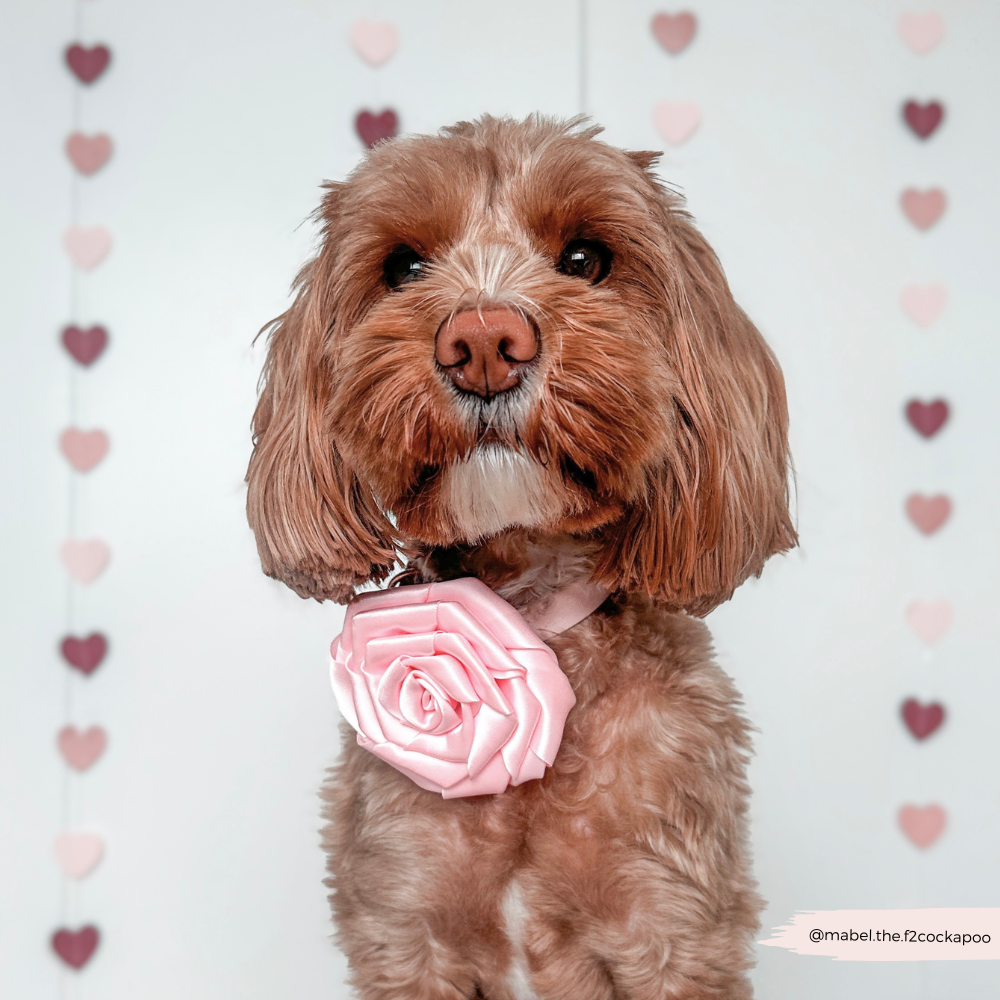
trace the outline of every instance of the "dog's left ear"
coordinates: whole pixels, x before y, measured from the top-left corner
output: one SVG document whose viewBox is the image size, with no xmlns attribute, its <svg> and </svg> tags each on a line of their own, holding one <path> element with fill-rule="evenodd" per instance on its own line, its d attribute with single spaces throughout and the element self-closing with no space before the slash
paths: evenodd
<svg viewBox="0 0 1000 1000">
<path fill-rule="evenodd" d="M 611 589 L 644 591 L 656 601 L 701 616 L 723 601 L 750 575 L 759 575 L 768 556 L 793 547 L 798 540 L 788 512 L 790 463 L 787 444 L 787 407 L 782 373 L 771 350 L 732 296 L 718 259 L 671 194 L 654 185 L 664 213 L 663 221 L 672 259 L 664 283 L 666 321 L 663 336 L 674 380 L 664 461 L 647 472 L 646 494 L 607 535 L 595 577 Z"/>
</svg>

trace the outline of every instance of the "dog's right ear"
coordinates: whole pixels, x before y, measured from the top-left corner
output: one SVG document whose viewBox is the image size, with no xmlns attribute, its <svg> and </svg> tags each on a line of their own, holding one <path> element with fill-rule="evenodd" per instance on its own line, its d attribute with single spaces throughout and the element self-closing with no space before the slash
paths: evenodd
<svg viewBox="0 0 1000 1000">
<path fill-rule="evenodd" d="M 271 324 L 268 355 L 262 375 L 262 389 L 253 420 L 254 446 L 246 478 L 248 483 L 247 512 L 265 574 L 284 582 L 301 596 L 345 602 L 362 583 L 384 580 L 397 560 L 392 528 L 374 498 L 344 462 L 336 447 L 327 414 L 334 378 L 331 347 L 334 307 L 331 277 L 336 253 L 331 236 L 331 215 L 336 209 L 337 192 L 334 187 L 324 200 L 325 238 L 321 254 L 304 268 L 296 280 L 297 296 L 289 310 Z"/>
</svg>

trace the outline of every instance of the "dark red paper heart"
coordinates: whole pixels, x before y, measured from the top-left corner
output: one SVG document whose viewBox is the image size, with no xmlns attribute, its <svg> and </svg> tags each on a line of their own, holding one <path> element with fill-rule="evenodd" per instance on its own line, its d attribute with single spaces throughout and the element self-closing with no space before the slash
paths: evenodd
<svg viewBox="0 0 1000 1000">
<path fill-rule="evenodd" d="M 923 707 L 916 699 L 910 698 L 904 702 L 901 708 L 901 713 L 906 726 L 914 737 L 919 740 L 925 739 L 936 731 L 944 721 L 945 713 L 944 708 L 938 703 L 932 703 Z"/>
<path fill-rule="evenodd" d="M 358 135 L 368 148 L 371 148 L 381 141 L 396 137 L 398 130 L 398 118 L 396 112 L 390 109 L 386 109 L 378 116 L 367 110 L 359 112 L 355 119 L 355 127 Z"/>
<path fill-rule="evenodd" d="M 64 327 L 62 334 L 62 341 L 65 348 L 76 361 L 83 365 L 90 365 L 103 353 L 108 341 L 108 333 L 103 326 L 95 325 L 85 330 L 75 325 Z"/>
<path fill-rule="evenodd" d="M 93 633 L 83 640 L 72 636 L 65 637 L 60 646 L 61 653 L 68 664 L 86 675 L 92 673 L 102 662 L 107 652 L 108 644 L 106 639 L 101 633 Z"/>
<path fill-rule="evenodd" d="M 88 925 L 75 932 L 63 928 L 52 934 L 51 943 L 54 951 L 65 963 L 75 969 L 80 969 L 89 961 L 98 945 L 100 937 L 98 929 L 92 925 Z"/>
<path fill-rule="evenodd" d="M 943 427 L 949 416 L 949 408 L 946 401 L 938 399 L 926 404 L 919 400 L 914 399 L 908 402 L 905 409 L 906 418 L 911 425 L 918 433 L 927 438 L 934 436 Z"/>
<path fill-rule="evenodd" d="M 80 82 L 87 84 L 93 83 L 103 74 L 109 64 L 111 57 L 111 52 L 106 46 L 98 44 L 90 48 L 86 48 L 78 44 L 72 44 L 65 50 L 65 58 L 67 65 Z"/>
<path fill-rule="evenodd" d="M 938 127 L 943 119 L 944 115 L 944 107 L 936 100 L 923 105 L 911 100 L 906 102 L 903 108 L 903 117 L 910 129 L 921 139 L 928 139 Z"/>
</svg>

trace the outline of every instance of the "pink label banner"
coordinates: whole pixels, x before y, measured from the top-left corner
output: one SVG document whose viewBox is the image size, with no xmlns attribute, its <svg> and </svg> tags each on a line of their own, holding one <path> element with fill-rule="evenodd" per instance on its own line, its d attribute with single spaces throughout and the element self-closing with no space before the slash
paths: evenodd
<svg viewBox="0 0 1000 1000">
<path fill-rule="evenodd" d="M 772 937 L 757 944 L 785 948 L 797 954 L 826 956 L 848 961 L 1000 960 L 1000 908 L 928 908 L 920 909 L 870 910 L 797 911 L 788 924 L 772 929 Z"/>
</svg>

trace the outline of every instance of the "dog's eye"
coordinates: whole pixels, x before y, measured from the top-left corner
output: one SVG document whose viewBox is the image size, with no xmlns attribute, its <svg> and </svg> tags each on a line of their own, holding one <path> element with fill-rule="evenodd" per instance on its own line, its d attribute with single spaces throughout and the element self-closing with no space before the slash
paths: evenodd
<svg viewBox="0 0 1000 1000">
<path fill-rule="evenodd" d="M 383 266 L 385 280 L 390 287 L 394 289 L 419 278 L 425 274 L 427 266 L 426 261 L 414 250 L 410 248 L 402 248 L 390 254 L 386 259 Z"/>
<path fill-rule="evenodd" d="M 570 242 L 564 249 L 559 262 L 558 270 L 567 275 L 584 279 L 593 284 L 599 283 L 609 273 L 611 261 L 611 251 L 603 244 L 598 241 L 579 239 Z"/>
</svg>

